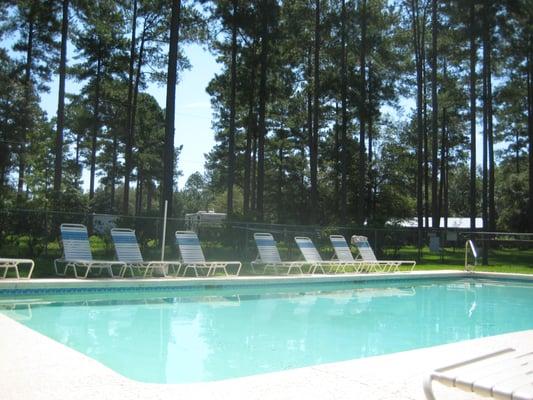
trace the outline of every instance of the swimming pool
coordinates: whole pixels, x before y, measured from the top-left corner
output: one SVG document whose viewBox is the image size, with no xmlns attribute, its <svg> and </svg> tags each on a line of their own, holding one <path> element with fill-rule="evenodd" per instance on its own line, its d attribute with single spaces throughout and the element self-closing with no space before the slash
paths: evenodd
<svg viewBox="0 0 533 400">
<path fill-rule="evenodd" d="M 23 295 L 10 294 L 0 297 L 0 311 L 33 329 L 89 356 L 129 378 L 145 382 L 176 383 L 211 381 L 383 354 L 533 328 L 533 283 L 517 281 L 460 279 L 420 280 L 283 285 L 217 288 L 213 289 L 156 288 L 144 290 L 75 290 L 70 293 L 55 290 L 28 292 Z"/>
</svg>

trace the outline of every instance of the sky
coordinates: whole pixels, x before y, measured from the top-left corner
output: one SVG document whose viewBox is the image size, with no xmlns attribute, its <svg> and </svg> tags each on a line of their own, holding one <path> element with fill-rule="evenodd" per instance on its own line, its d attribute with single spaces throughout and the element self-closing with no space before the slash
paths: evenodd
<svg viewBox="0 0 533 400">
<path fill-rule="evenodd" d="M 212 113 L 209 96 L 205 90 L 210 80 L 221 70 L 221 66 L 216 63 L 215 57 L 199 45 L 186 45 L 183 49 L 191 64 L 191 69 L 180 73 L 176 94 L 175 127 L 175 146 L 184 145 L 178 163 L 178 168 L 184 174 L 178 178 L 178 186 L 181 190 L 190 175 L 196 172 L 204 173 L 204 154 L 208 153 L 215 144 L 213 132 L 211 128 L 212 118 Z M 50 93 L 41 94 L 41 107 L 47 112 L 49 119 L 57 114 L 58 89 L 58 80 L 54 79 L 50 84 Z M 163 110 L 166 102 L 166 87 L 150 83 L 146 91 L 156 99 Z M 67 93 L 75 93 L 82 85 L 67 79 L 66 88 Z M 83 178 L 84 186 L 88 186 L 89 180 L 89 171 L 84 171 Z"/>
<path fill-rule="evenodd" d="M 207 84 L 222 68 L 216 61 L 214 56 L 198 45 L 189 45 L 183 49 L 191 64 L 192 68 L 181 73 L 179 77 L 180 81 L 176 91 L 175 132 L 175 146 L 184 145 L 178 163 L 178 168 L 184 174 L 178 180 L 178 187 L 181 189 L 189 176 L 197 171 L 203 173 L 204 169 L 205 154 L 215 145 L 214 134 L 211 127 L 212 117 L 210 98 L 206 91 Z M 158 102 L 161 107 L 165 108 L 166 96 L 166 87 L 151 85 L 147 90 Z"/>
</svg>

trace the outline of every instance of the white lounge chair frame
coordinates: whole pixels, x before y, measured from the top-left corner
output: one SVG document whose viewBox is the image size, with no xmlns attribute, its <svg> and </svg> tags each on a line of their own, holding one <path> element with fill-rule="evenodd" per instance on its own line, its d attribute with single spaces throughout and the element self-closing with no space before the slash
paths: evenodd
<svg viewBox="0 0 533 400">
<path fill-rule="evenodd" d="M 329 272 L 333 272 L 337 273 L 340 269 L 345 272 L 346 267 L 351 266 L 355 268 L 354 272 L 358 272 L 361 267 L 361 263 L 353 260 L 347 262 L 343 260 L 323 260 L 311 239 L 307 237 L 295 237 L 295 240 L 306 261 L 313 265 L 309 272 L 315 273 L 317 268 L 320 268 L 324 274 L 325 272 L 324 267 L 328 268 Z"/>
<path fill-rule="evenodd" d="M 348 244 L 344 236 L 340 235 L 330 235 L 330 241 L 332 245 L 336 259 L 347 264 L 344 265 L 340 264 L 335 272 L 344 272 L 347 265 L 355 267 L 355 272 L 362 272 L 367 267 L 362 260 L 356 260 L 353 256 Z"/>
<path fill-rule="evenodd" d="M 5 279 L 9 270 L 10 269 L 14 269 L 16 274 L 17 279 L 30 279 L 34 269 L 35 265 L 33 260 L 29 259 L 2 258 L 0 258 L 0 271 L 4 269 L 2 276 L 3 279 Z M 19 267 L 22 265 L 29 265 L 29 271 L 27 277 L 22 277 L 20 274 Z"/>
<path fill-rule="evenodd" d="M 533 400 L 533 352 L 518 353 L 512 348 L 505 348 L 500 350 L 483 355 L 437 369 L 426 377 L 423 384 L 424 392 L 428 400 L 435 400 L 432 385 L 432 381 L 437 381 L 447 386 L 456 388 L 483 396 L 504 400 Z"/>
<path fill-rule="evenodd" d="M 154 269 L 156 269 L 162 273 L 164 277 L 167 277 L 167 271 L 172 270 L 173 275 L 177 276 L 179 274 L 181 267 L 181 263 L 176 261 L 144 261 L 137 240 L 134 230 L 125 228 L 113 228 L 111 231 L 111 236 L 113 240 L 116 254 L 118 260 L 124 262 L 128 266 L 139 271 L 144 277 L 153 276 Z"/>
<path fill-rule="evenodd" d="M 124 277 L 128 269 L 133 277 L 133 270 L 122 261 L 100 260 L 93 260 L 88 236 L 87 229 L 84 225 L 78 224 L 62 224 L 60 228 L 64 254 L 63 258 L 54 260 L 54 269 L 56 274 L 60 276 L 65 276 L 71 267 L 76 278 L 87 278 L 90 271 L 96 269 L 100 270 L 100 276 L 105 269 L 111 277 L 115 277 L 112 267 L 120 267 L 119 277 Z M 85 268 L 85 273 L 80 275 L 78 273 L 78 268 Z M 59 266 L 63 266 L 63 271 L 59 271 Z"/>
<path fill-rule="evenodd" d="M 189 269 L 193 269 L 197 277 L 199 276 L 198 269 L 205 269 L 207 271 L 205 276 L 214 276 L 218 268 L 223 270 L 226 276 L 229 276 L 227 269 L 228 265 L 236 265 L 238 269 L 236 273 L 237 277 L 240 273 L 242 265 L 240 261 L 231 261 L 209 262 L 205 259 L 200 242 L 196 233 L 192 231 L 176 231 L 175 233 L 176 241 L 178 245 L 180 253 L 182 264 L 184 267 L 183 275 L 184 277 Z"/>
<path fill-rule="evenodd" d="M 282 261 L 275 241 L 273 237 L 270 233 L 254 233 L 254 238 L 258 251 L 258 256 L 256 260 L 252 261 L 252 269 L 257 265 L 263 265 L 263 273 L 265 273 L 268 268 L 273 268 L 276 274 L 279 272 L 279 268 L 287 268 L 287 275 L 291 273 L 292 269 L 299 270 L 300 274 L 304 274 L 302 267 L 308 263 L 300 261 L 290 262 L 286 262 Z"/>
<path fill-rule="evenodd" d="M 342 270 L 335 272 L 346 272 L 345 268 L 349 266 L 353 267 L 355 272 L 383 272 L 384 270 L 383 265 L 389 265 L 388 261 L 382 263 L 376 260 L 366 260 L 362 258 L 354 258 L 350 248 L 344 236 L 340 235 L 330 235 L 330 241 L 335 252 L 335 256 L 339 261 L 343 261 L 345 264 L 341 266 Z"/>
<path fill-rule="evenodd" d="M 353 235 L 350 242 L 358 248 L 359 254 L 362 260 L 381 272 L 396 272 L 400 271 L 400 265 L 406 265 L 411 266 L 411 271 L 413 270 L 416 264 L 416 261 L 392 260 L 378 260 L 375 255 L 370 245 L 366 236 Z"/>
</svg>

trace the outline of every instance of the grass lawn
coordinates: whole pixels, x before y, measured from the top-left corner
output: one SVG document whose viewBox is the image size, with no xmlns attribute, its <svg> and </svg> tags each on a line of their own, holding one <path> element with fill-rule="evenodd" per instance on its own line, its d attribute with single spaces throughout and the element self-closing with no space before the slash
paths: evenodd
<svg viewBox="0 0 533 400">
<path fill-rule="evenodd" d="M 505 248 L 496 248 L 489 251 L 488 266 L 482 266 L 480 254 L 475 271 L 533 274 L 533 249 Z M 426 246 L 421 253 L 421 259 L 417 261 L 416 270 L 464 270 L 464 248 L 445 248 L 442 253 L 432 253 Z M 241 275 L 259 275 L 251 270 L 250 260 L 255 259 L 255 249 L 253 244 L 245 251 L 215 243 L 202 243 L 206 260 L 244 260 Z M 61 250 L 58 242 L 52 242 L 47 245 L 46 253 L 41 250 L 39 256 L 33 258 L 36 263 L 33 275 L 34 278 L 54 277 L 53 260 L 61 256 Z M 96 237 L 91 237 L 91 247 L 94 258 L 111 260 L 115 259 L 113 244 Z M 379 259 L 418 260 L 418 249 L 412 246 L 403 247 L 395 254 L 389 249 L 384 249 L 384 254 Z M 5 246 L 0 249 L 0 253 L 4 257 L 13 257 L 28 258 L 29 256 L 26 245 L 23 241 L 19 241 L 16 246 Z M 160 248 L 153 244 L 142 249 L 145 260 L 160 260 Z M 299 253 L 296 249 L 284 247 L 282 243 L 279 247 L 282 260 L 298 260 Z M 167 260 L 176 260 L 179 256 L 174 246 L 167 246 L 165 252 Z M 319 249 L 324 259 L 330 259 L 333 252 L 332 247 L 324 247 Z M 469 253 L 469 264 L 473 264 L 473 258 Z M 481 254 L 481 249 L 477 250 Z"/>
</svg>

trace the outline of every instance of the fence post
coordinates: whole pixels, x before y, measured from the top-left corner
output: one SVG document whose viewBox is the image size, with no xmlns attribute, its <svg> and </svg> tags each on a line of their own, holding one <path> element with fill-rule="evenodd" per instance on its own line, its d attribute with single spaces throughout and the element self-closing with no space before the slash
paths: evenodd
<svg viewBox="0 0 533 400">
<path fill-rule="evenodd" d="M 489 244 L 487 239 L 490 236 L 483 232 L 481 233 L 482 239 L 482 265 L 484 266 L 488 266 L 488 262 Z"/>
<path fill-rule="evenodd" d="M 417 227 L 417 240 L 418 256 L 418 260 L 416 261 L 420 262 L 422 257 L 422 232 L 420 228 L 421 227 Z"/>
<path fill-rule="evenodd" d="M 248 253 L 248 241 L 249 225 L 247 222 L 245 226 L 244 237 L 244 254 L 247 255 Z"/>
<path fill-rule="evenodd" d="M 164 209 L 163 224 L 162 241 L 161 248 L 162 246 L 161 253 L 161 261 L 164 261 L 165 250 L 166 234 L 167 213 L 168 201 L 169 200 L 165 200 Z"/>
</svg>

